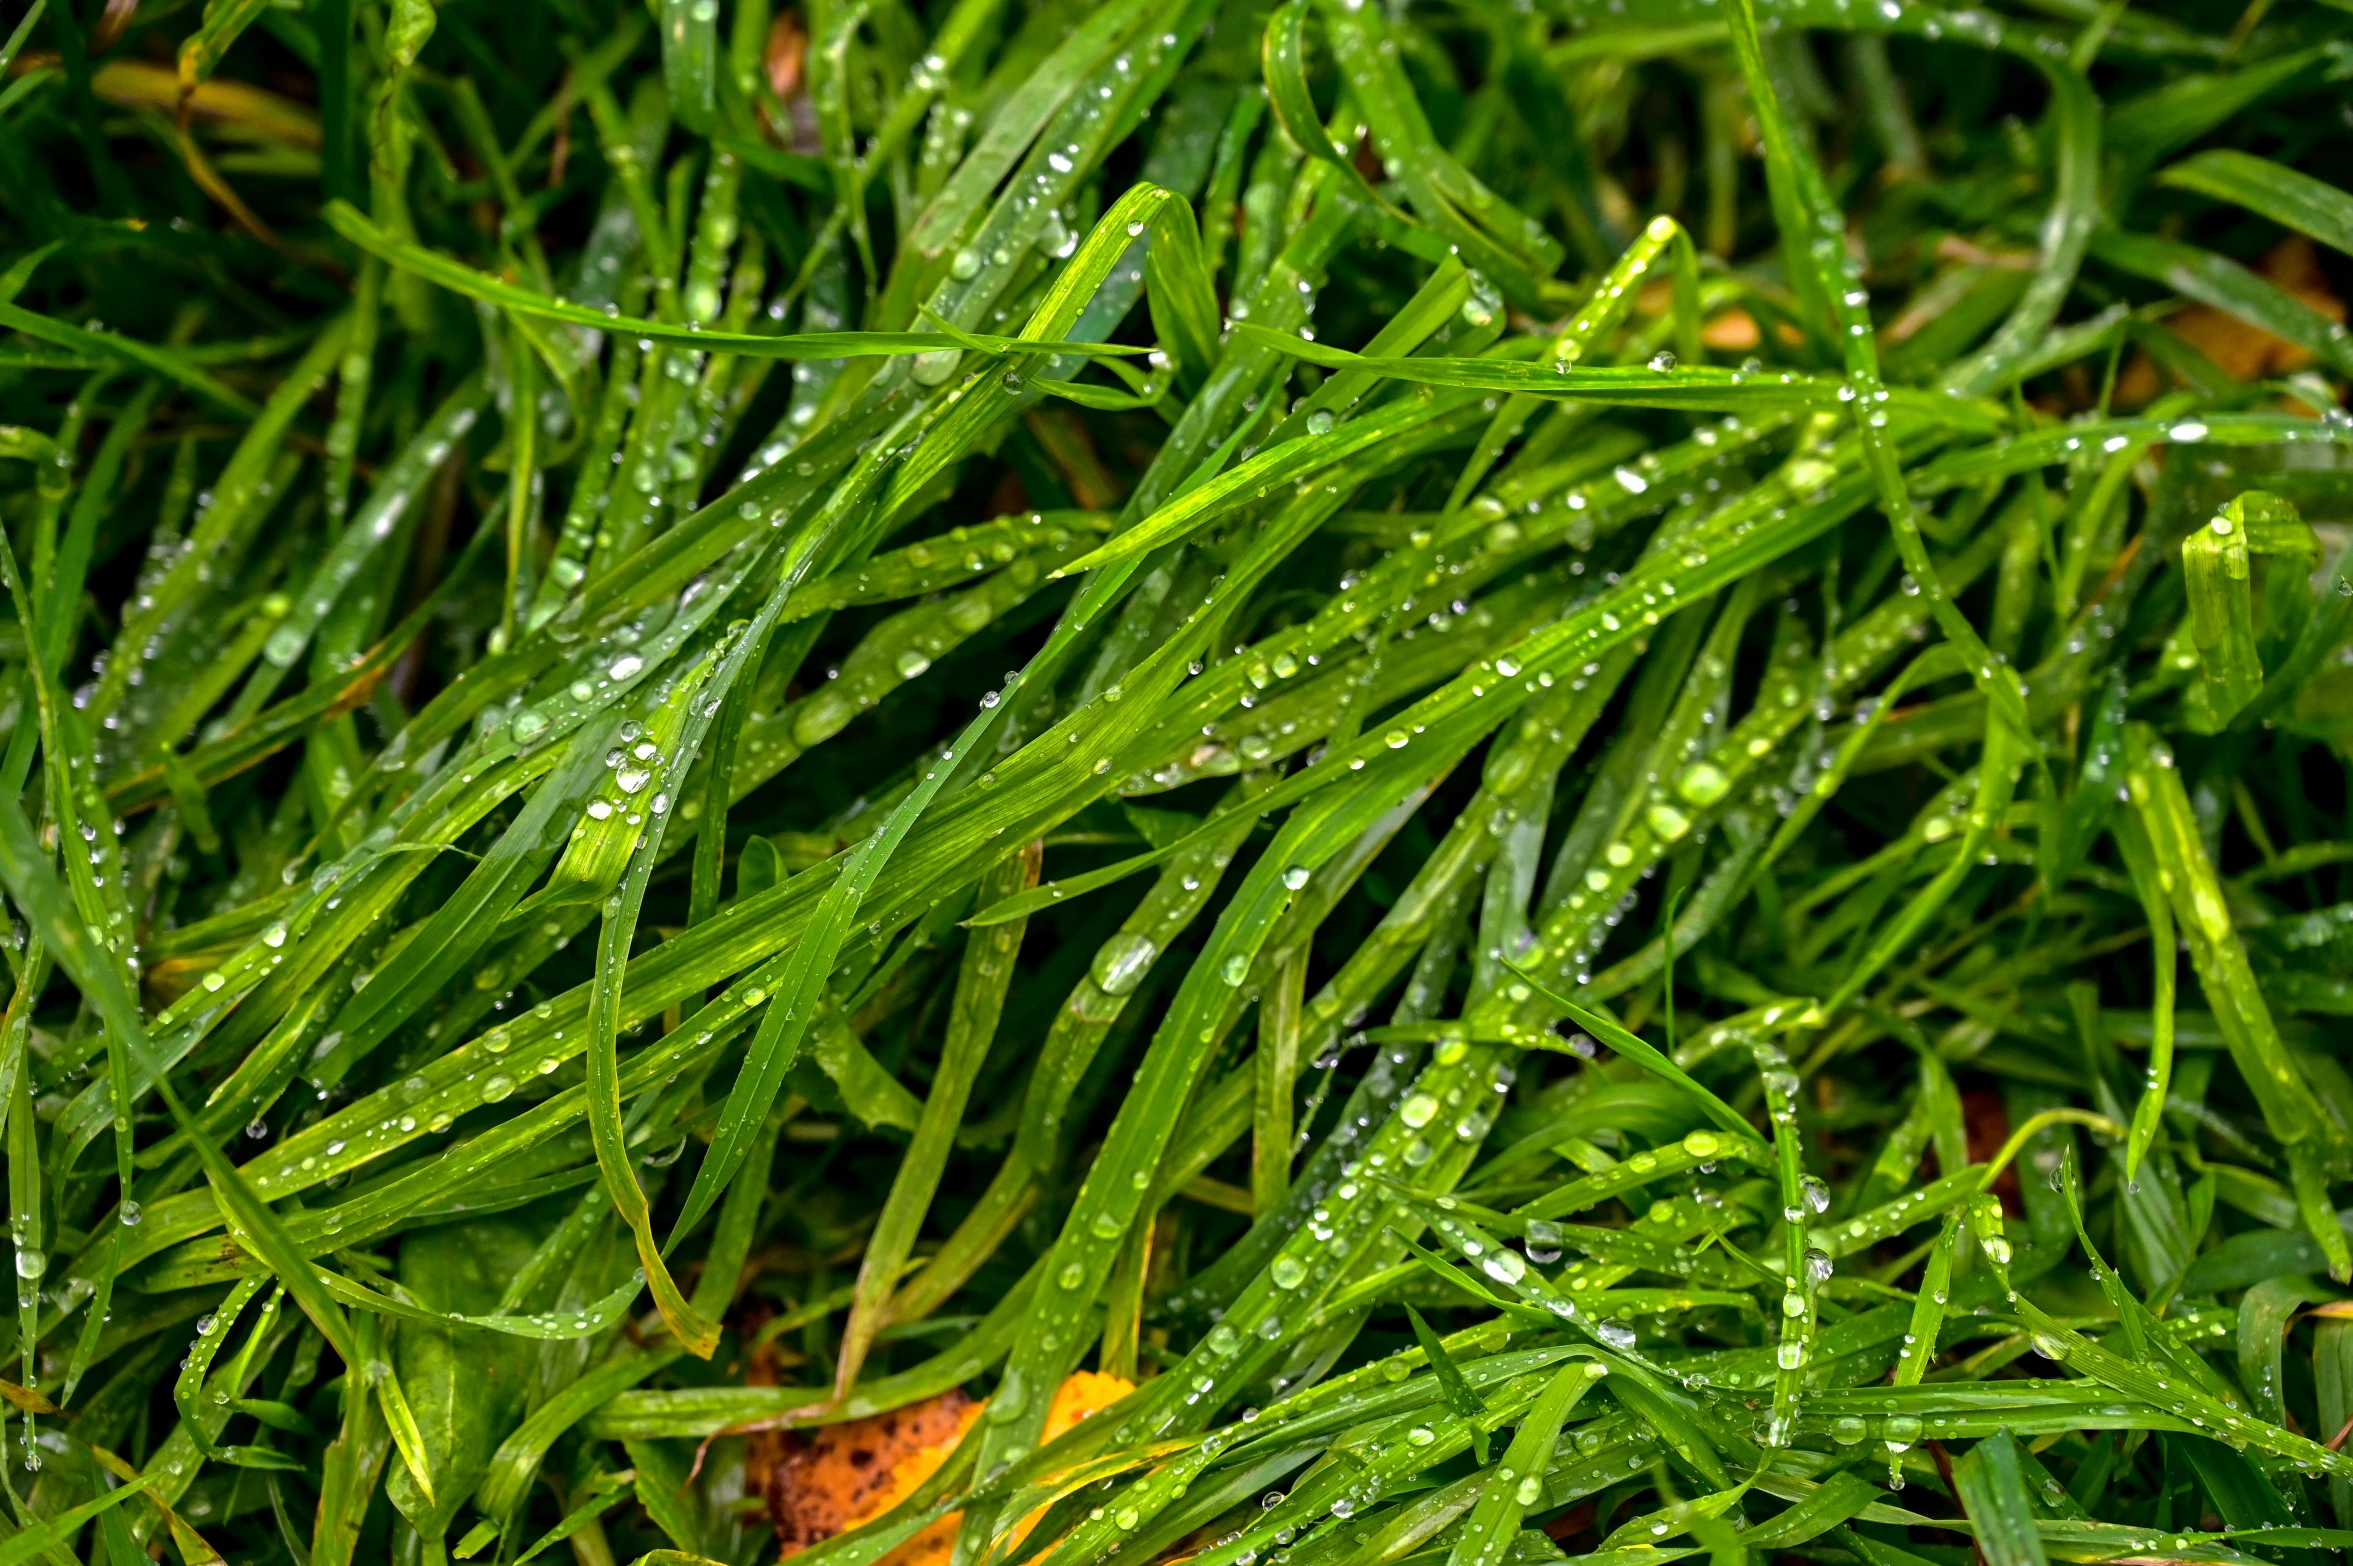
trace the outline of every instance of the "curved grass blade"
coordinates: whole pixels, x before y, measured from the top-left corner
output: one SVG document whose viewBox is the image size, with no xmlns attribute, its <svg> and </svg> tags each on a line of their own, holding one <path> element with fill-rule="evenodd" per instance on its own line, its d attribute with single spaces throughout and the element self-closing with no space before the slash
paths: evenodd
<svg viewBox="0 0 2353 1566">
<path fill-rule="evenodd" d="M 628 335 L 660 344 L 761 358 L 824 359 L 909 355 L 977 345 L 994 354 L 1015 351 L 1014 340 L 973 334 L 966 342 L 939 333 L 869 332 L 762 334 L 706 330 L 697 326 L 622 316 L 617 309 L 600 310 L 547 296 L 478 271 L 391 235 L 347 204 L 334 201 L 326 210 L 327 220 L 345 239 L 407 274 L 520 315 Z M 1057 353 L 1110 357 L 1145 351 L 1115 344 L 1057 343 Z M 7 316 L 14 307 L 0 307 L 0 325 L 15 325 Z M 89 346 L 76 338 L 69 346 Z"/>
<path fill-rule="evenodd" d="M 1689 1094 L 1712 1119 L 1744 1143 L 1754 1135 L 1750 1124 L 1712 1091 L 1702 1085 L 1660 1051 L 1609 1018 L 1585 1008 L 1549 989 L 1541 980 L 1515 962 L 1506 961 L 1506 966 L 1571 1020 L 1643 1070 Z"/>
<path fill-rule="evenodd" d="M 2048 348 L 2051 329 L 2072 290 L 2103 213 L 2099 186 L 2102 142 L 2102 107 L 2081 67 L 2034 52 L 2027 55 L 2052 85 L 2049 116 L 2056 135 L 2053 203 L 2043 223 L 2032 277 L 2007 318 L 1981 350 L 1940 376 L 1939 386 L 1962 395 L 1985 395 L 2022 378 Z"/>
<path fill-rule="evenodd" d="M 2158 284 L 2300 347 L 2340 374 L 2353 374 L 2353 344 L 2343 327 L 2292 294 L 2236 262 L 2206 249 L 2152 236 L 2105 231 L 2096 236 L 2091 250 L 2097 259 L 2124 272 Z"/>
<path fill-rule="evenodd" d="M 1413 1307 L 1407 1305 L 1406 1312 L 1416 1341 L 1419 1345 L 1448 1405 L 1470 1423 L 1471 1438 L 1478 1461 L 1483 1468 L 1488 1462 L 1487 1432 L 1481 1422 L 1486 1412 L 1485 1402 L 1471 1388 L 1436 1333 Z M 1576 1369 L 1582 1378 L 1583 1366 Z"/>
<path fill-rule="evenodd" d="M 241 419 L 254 418 L 260 411 L 253 403 L 189 362 L 185 355 L 158 348 L 118 333 L 88 330 L 0 300 L 0 325 L 101 361 L 118 363 L 158 375 L 179 385 L 222 412 Z"/>
<path fill-rule="evenodd" d="M 1308 156 L 1337 171 L 1367 203 L 1406 222 L 1410 222 L 1369 183 L 1354 161 L 1353 149 L 1336 145 L 1318 114 L 1307 82 L 1305 62 L 1305 29 L 1310 10 L 1307 0 L 1289 0 L 1269 13 L 1261 43 L 1261 69 L 1267 101 L 1284 133 Z"/>
<path fill-rule="evenodd" d="M 1429 357 L 1377 359 L 1243 322 L 1234 329 L 1245 340 L 1324 367 L 1448 387 L 1591 402 L 1602 405 L 1758 414 L 1835 408 L 1849 401 L 1839 381 L 1789 372 L 1755 373 L 1735 369 L 1579 366 L 1563 359 L 1533 364 L 1514 360 Z M 1982 433 L 1993 433 L 1998 418 L 1980 405 L 1954 394 L 1890 390 L 1886 404 L 1891 414 Z"/>
<path fill-rule="evenodd" d="M 150 1488 L 156 1481 L 151 1475 L 107 1489 L 99 1498 L 67 1509 L 54 1516 L 31 1525 L 0 1542 L 0 1566 L 16 1566 L 65 1547 L 88 1523 Z"/>
<path fill-rule="evenodd" d="M 2344 253 L 2353 254 L 2353 195 L 2280 163 L 2235 149 L 2218 148 L 2202 152 L 2162 171 L 2158 183 L 2198 192 L 2248 209 Z"/>
</svg>

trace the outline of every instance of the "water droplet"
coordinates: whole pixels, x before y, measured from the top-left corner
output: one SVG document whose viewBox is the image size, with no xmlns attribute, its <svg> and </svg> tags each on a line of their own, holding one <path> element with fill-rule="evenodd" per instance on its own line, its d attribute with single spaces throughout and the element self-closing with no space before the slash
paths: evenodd
<svg viewBox="0 0 2353 1566">
<path fill-rule="evenodd" d="M 1667 842 L 1677 841 L 1691 830 L 1690 818 L 1681 810 L 1666 801 L 1656 801 L 1647 808 L 1645 820 L 1655 835 Z"/>
<path fill-rule="evenodd" d="M 1158 955 L 1158 945 L 1147 936 L 1128 931 L 1120 931 L 1112 936 L 1098 949 L 1090 969 L 1095 985 L 1108 995 L 1124 995 L 1133 991 Z"/>
<path fill-rule="evenodd" d="M 1704 807 L 1720 801 L 1730 789 L 1730 779 L 1712 763 L 1701 761 L 1686 767 L 1676 781 L 1675 790 L 1688 803 Z"/>
</svg>

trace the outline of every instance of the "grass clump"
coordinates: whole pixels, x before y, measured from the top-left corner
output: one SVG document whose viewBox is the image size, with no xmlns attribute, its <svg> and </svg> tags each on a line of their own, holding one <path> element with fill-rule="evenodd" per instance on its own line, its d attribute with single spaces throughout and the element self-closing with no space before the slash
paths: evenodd
<svg viewBox="0 0 2353 1566">
<path fill-rule="evenodd" d="M 2353 1168 L 2350 457 L 2341 7 L 1777 0 L 813 4 L 488 0 L 43 4 L 13 22 L 0 97 L 1 878 L 13 920 L 0 1074 L 18 1308 L 1 1330 L 0 1562 L 766 1559 L 785 1431 L 904 1411 L 948 1456 L 807 1558 L 867 1566 L 913 1540 L 950 1564 L 1324 1566 L 1798 1556 L 1839 1566 L 2316 1560 L 2353 1543 L 2353 1256 L 2338 1209 Z"/>
</svg>

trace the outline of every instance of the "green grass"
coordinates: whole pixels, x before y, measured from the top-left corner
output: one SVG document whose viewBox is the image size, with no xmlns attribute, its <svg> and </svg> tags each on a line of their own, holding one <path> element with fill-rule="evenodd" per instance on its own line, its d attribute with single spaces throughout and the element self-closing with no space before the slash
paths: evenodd
<svg viewBox="0 0 2353 1566">
<path fill-rule="evenodd" d="M 815 1547 L 808 1566 L 862 1566 L 956 1510 L 955 1565 L 1478 1566 L 1800 1558 L 1836 1566 L 2315 1562 L 2353 1546 L 2352 1412 L 2353 623 L 2353 341 L 2326 311 L 2353 279 L 2342 3 L 1838 0 L 1038 0 L 874 4 L 592 0 L 51 0 L 9 14 L 0 89 L 0 875 L 13 921 L 0 1076 L 18 1310 L 0 1328 L 0 1562 L 768 1559 L 760 1461 L 781 1429 L 886 1412 L 961 1386 L 990 1404 L 945 1468 L 889 1516 Z M 1137 1380 L 1126 1401 L 1044 1444 L 1051 1391 L 1079 1367 Z"/>
</svg>

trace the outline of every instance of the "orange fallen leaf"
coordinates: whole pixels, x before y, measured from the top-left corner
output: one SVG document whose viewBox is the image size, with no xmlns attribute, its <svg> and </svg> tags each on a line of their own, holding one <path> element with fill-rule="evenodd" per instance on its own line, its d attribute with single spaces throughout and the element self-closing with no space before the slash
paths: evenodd
<svg viewBox="0 0 2353 1566">
<path fill-rule="evenodd" d="M 770 88 L 777 98 L 789 101 L 801 91 L 808 45 L 808 35 L 797 12 L 787 11 L 772 20 L 765 48 L 763 64 Z"/>
<path fill-rule="evenodd" d="M 1746 310 L 1735 306 L 1706 319 L 1701 328 L 1701 341 L 1708 347 L 1721 350 L 1744 351 L 1756 348 L 1762 338 L 1755 318 Z M 1643 286 L 1636 296 L 1636 308 L 1642 315 L 1654 317 L 1667 313 L 1673 302 L 1672 280 L 1656 280 Z M 1786 338 L 1792 342 L 1802 340 L 1797 334 L 1784 332 Z"/>
<path fill-rule="evenodd" d="M 936 1473 L 987 1406 L 956 1389 L 898 1411 L 809 1431 L 771 1467 L 765 1484 L 768 1503 L 786 1558 L 834 1535 L 878 1519 L 909 1496 Z M 1134 1389 L 1123 1377 L 1080 1371 L 1062 1381 L 1049 1407 L 1043 1436 L 1050 1441 Z M 942 1566 L 951 1554 L 961 1512 L 943 1516 L 881 1559 L 877 1566 Z"/>
<path fill-rule="evenodd" d="M 787 1557 L 876 1514 L 875 1499 L 887 1493 L 899 1499 L 914 1486 L 897 1482 L 894 1476 L 920 1468 L 927 1477 L 961 1438 L 983 1406 L 956 1389 L 926 1401 L 876 1416 L 806 1432 L 770 1469 L 766 1485 L 772 1518 Z"/>
<path fill-rule="evenodd" d="M 1761 343 L 1761 332 L 1753 316 L 1745 310 L 1736 308 L 1709 319 L 1702 326 L 1701 341 L 1710 348 L 1738 351 L 1753 349 Z"/>
</svg>

